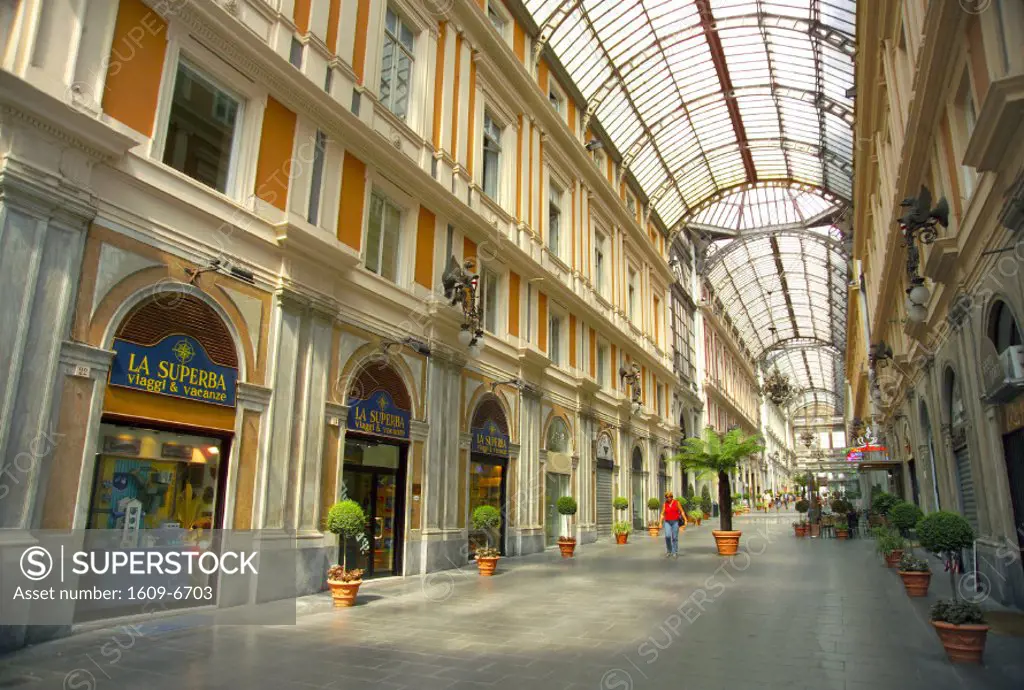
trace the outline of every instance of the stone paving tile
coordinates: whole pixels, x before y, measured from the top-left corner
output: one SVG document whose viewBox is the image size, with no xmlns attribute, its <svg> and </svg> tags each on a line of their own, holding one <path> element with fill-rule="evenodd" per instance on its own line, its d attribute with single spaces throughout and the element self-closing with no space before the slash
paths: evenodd
<svg viewBox="0 0 1024 690">
<path fill-rule="evenodd" d="M 35 690 L 58 688 L 183 690 L 353 688 L 392 690 L 506 690 L 640 690 L 681 687 L 690 690 L 769 688 L 829 690 L 1020 690 L 1024 685 L 1024 640 L 991 635 L 984 668 L 951 667 L 927 619 L 927 602 L 908 600 L 893 572 L 881 566 L 870 541 L 798 540 L 791 535 L 791 516 L 739 519 L 747 550 L 731 560 L 718 557 L 707 526 L 685 532 L 679 561 L 661 559 L 662 541 L 636 536 L 627 546 L 585 545 L 571 562 L 549 553 L 501 562 L 501 576 L 482 581 L 471 569 L 443 575 L 450 587 L 430 589 L 416 578 L 367 583 L 364 604 L 342 612 L 328 607 L 324 596 L 300 602 L 303 612 L 296 626 L 171 628 L 173 621 L 148 627 L 115 659 L 104 652 L 119 629 L 95 629 L 0 658 L 0 685 Z"/>
</svg>

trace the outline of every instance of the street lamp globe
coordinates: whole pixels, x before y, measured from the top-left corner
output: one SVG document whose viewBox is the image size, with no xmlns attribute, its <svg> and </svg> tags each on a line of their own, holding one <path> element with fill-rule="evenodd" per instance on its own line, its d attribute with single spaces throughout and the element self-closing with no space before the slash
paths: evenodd
<svg viewBox="0 0 1024 690">
<path fill-rule="evenodd" d="M 922 305 L 926 304 L 930 296 L 930 291 L 922 282 L 912 287 L 909 292 L 909 299 L 915 304 Z"/>
<path fill-rule="evenodd" d="M 468 346 L 473 339 L 473 335 L 468 328 L 463 328 L 458 335 L 458 342 L 463 346 Z"/>
<path fill-rule="evenodd" d="M 923 306 L 919 304 L 909 304 L 907 311 L 909 320 L 914 323 L 923 323 L 927 318 L 927 309 Z"/>
</svg>

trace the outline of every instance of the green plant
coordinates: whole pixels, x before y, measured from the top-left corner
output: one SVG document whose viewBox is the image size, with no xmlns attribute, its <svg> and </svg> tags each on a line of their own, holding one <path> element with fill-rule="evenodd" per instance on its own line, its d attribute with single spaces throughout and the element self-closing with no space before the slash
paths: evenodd
<svg viewBox="0 0 1024 690">
<path fill-rule="evenodd" d="M 700 507 L 704 514 L 710 514 L 712 509 L 712 502 L 709 487 L 706 483 L 701 490 Z"/>
<path fill-rule="evenodd" d="M 917 523 L 916 530 L 918 540 L 922 547 L 931 552 L 951 559 L 958 554 L 962 549 L 972 547 L 974 540 L 974 532 L 967 520 L 958 514 L 948 511 L 938 511 L 925 516 Z M 955 602 L 957 599 L 956 574 L 951 567 L 950 571 L 950 580 Z"/>
<path fill-rule="evenodd" d="M 687 488 L 686 493 L 686 497 L 689 498 L 693 498 L 696 494 L 694 486 L 691 482 Z"/>
<path fill-rule="evenodd" d="M 876 541 L 876 551 L 880 554 L 887 557 L 894 551 L 903 549 L 904 545 L 903 537 L 896 531 L 887 527 L 878 527 L 873 530 Z"/>
<path fill-rule="evenodd" d="M 558 499 L 556 506 L 560 515 L 571 516 L 576 514 L 578 509 L 577 501 L 571 496 L 563 496 Z"/>
<path fill-rule="evenodd" d="M 730 472 L 736 469 L 743 459 L 764 450 L 757 435 L 746 435 L 739 429 L 733 429 L 724 434 L 719 434 L 712 426 L 705 427 L 704 438 L 685 438 L 682 453 L 673 460 L 680 462 L 687 470 L 717 473 L 719 482 L 719 504 L 721 512 L 720 528 L 725 531 L 732 531 L 732 509 L 730 485 Z"/>
<path fill-rule="evenodd" d="M 495 547 L 485 546 L 487 547 L 480 547 L 475 550 L 474 554 L 476 559 L 487 558 L 496 558 L 500 557 L 500 550 Z"/>
<path fill-rule="evenodd" d="M 799 513 L 806 514 L 809 509 L 809 505 L 808 501 L 804 499 L 801 499 L 795 502 L 795 508 Z"/>
<path fill-rule="evenodd" d="M 652 497 L 647 500 L 647 506 L 650 511 L 655 511 L 659 509 L 661 505 L 659 499 Z"/>
<path fill-rule="evenodd" d="M 627 521 L 616 521 L 613 526 L 613 533 L 616 535 L 627 535 L 631 533 L 631 523 Z"/>
<path fill-rule="evenodd" d="M 366 522 L 366 516 L 360 504 L 354 500 L 348 499 L 333 504 L 328 511 L 325 524 L 327 530 L 339 536 L 341 544 L 342 569 L 347 572 L 347 540 L 351 538 L 358 538 L 362 534 L 365 538 Z"/>
<path fill-rule="evenodd" d="M 694 521 L 702 520 L 704 516 L 704 512 L 698 509 L 694 509 L 688 512 L 688 516 Z"/>
<path fill-rule="evenodd" d="M 892 524 L 906 536 L 908 531 L 916 526 L 923 516 L 923 511 L 915 504 L 905 501 L 901 501 L 892 506 L 889 512 L 889 517 Z"/>
<path fill-rule="evenodd" d="M 843 498 L 836 498 L 831 502 L 831 506 L 834 513 L 841 514 L 846 514 L 851 509 L 851 504 Z"/>
<path fill-rule="evenodd" d="M 884 516 L 889 516 L 890 509 L 902 500 L 892 494 L 883 491 L 874 495 L 872 499 L 871 508 L 872 512 Z"/>
<path fill-rule="evenodd" d="M 612 504 L 613 508 L 618 511 L 624 511 L 628 509 L 629 504 L 628 499 L 622 496 L 618 496 L 613 499 Z"/>
<path fill-rule="evenodd" d="M 930 572 L 930 568 L 927 561 L 909 554 L 904 554 L 900 561 L 899 570 L 906 572 Z"/>
<path fill-rule="evenodd" d="M 333 565 L 328 569 L 327 578 L 330 581 L 339 582 L 351 582 L 361 580 L 364 573 L 362 569 L 347 570 L 341 565 Z"/>
<path fill-rule="evenodd" d="M 483 531 L 485 535 L 487 553 L 481 555 L 481 549 L 476 550 L 476 557 L 494 557 L 486 555 L 492 550 L 491 543 L 491 537 L 492 531 L 498 529 L 501 523 L 501 514 L 498 508 L 488 505 L 481 505 L 476 508 L 471 515 L 471 521 L 472 527 L 476 530 Z"/>
<path fill-rule="evenodd" d="M 934 621 L 946 622 L 954 625 L 975 624 L 984 624 L 984 615 L 980 607 L 974 603 L 953 601 L 939 601 L 932 605 L 930 612 L 930 619 Z"/>
</svg>

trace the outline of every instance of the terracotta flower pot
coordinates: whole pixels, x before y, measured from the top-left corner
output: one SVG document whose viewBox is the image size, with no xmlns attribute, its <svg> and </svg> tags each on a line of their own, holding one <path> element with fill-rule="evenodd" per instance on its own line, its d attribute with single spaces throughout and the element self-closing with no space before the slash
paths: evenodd
<svg viewBox="0 0 1024 690">
<path fill-rule="evenodd" d="M 480 576 L 489 577 L 494 575 L 498 561 L 500 557 L 476 557 Z"/>
<path fill-rule="evenodd" d="M 702 519 L 697 519 L 696 522 L 697 526 L 700 526 L 702 522 Z"/>
<path fill-rule="evenodd" d="M 626 544 L 628 539 L 628 534 L 615 534 L 615 539 L 617 544 Z"/>
<path fill-rule="evenodd" d="M 647 530 L 650 537 L 656 537 L 659 535 L 660 529 L 658 526 L 648 526 Z"/>
<path fill-rule="evenodd" d="M 350 607 L 354 606 L 358 590 L 363 580 L 345 582 L 329 580 L 327 583 L 331 592 L 334 607 Z"/>
<path fill-rule="evenodd" d="M 708 519 L 711 517 L 710 513 L 706 512 L 704 512 L 704 519 Z"/>
<path fill-rule="evenodd" d="M 795 536 L 801 538 L 806 538 L 808 530 L 806 526 L 802 526 L 794 525 Z"/>
<path fill-rule="evenodd" d="M 574 556 L 574 552 L 576 545 L 575 541 L 560 541 L 558 543 L 562 558 L 571 558 Z"/>
<path fill-rule="evenodd" d="M 923 597 L 927 595 L 931 576 L 931 572 L 907 571 L 897 571 L 903 582 L 908 596 L 913 597 Z"/>
<path fill-rule="evenodd" d="M 715 539 L 719 555 L 725 556 L 737 554 L 739 542 L 742 532 L 736 531 L 712 530 L 712 533 Z"/>
<path fill-rule="evenodd" d="M 894 568 L 898 567 L 904 551 L 900 549 L 896 549 L 891 552 L 885 556 L 886 563 L 888 568 Z"/>
<path fill-rule="evenodd" d="M 837 527 L 835 530 L 837 539 L 844 540 L 848 539 L 849 535 L 849 528 L 841 528 Z"/>
<path fill-rule="evenodd" d="M 811 537 L 820 537 L 820 525 L 813 523 L 809 525 L 809 533 Z"/>
<path fill-rule="evenodd" d="M 956 625 L 940 621 L 931 621 L 935 628 L 950 661 L 954 663 L 968 663 L 981 664 L 987 633 L 990 626 L 974 624 Z"/>
</svg>

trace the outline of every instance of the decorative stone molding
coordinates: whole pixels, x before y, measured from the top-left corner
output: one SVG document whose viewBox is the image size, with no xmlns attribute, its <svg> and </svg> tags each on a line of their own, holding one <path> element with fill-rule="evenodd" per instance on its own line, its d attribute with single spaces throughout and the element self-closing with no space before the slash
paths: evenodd
<svg viewBox="0 0 1024 690">
<path fill-rule="evenodd" d="M 239 381 L 237 385 L 236 399 L 239 404 L 262 409 L 269 407 L 272 394 L 272 389 L 267 387 L 251 383 Z"/>
</svg>

